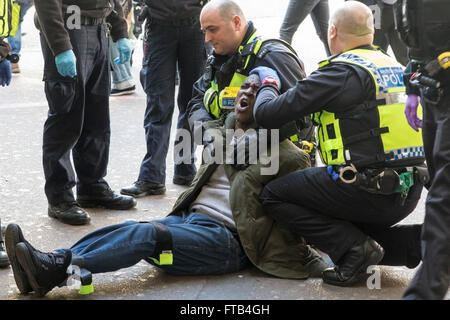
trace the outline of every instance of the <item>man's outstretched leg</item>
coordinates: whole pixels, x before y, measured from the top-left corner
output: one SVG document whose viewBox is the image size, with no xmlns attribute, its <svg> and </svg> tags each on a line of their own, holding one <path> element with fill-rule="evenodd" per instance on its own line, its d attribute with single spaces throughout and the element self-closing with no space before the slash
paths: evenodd
<svg viewBox="0 0 450 320">
<path fill-rule="evenodd" d="M 163 269 L 169 273 L 177 275 L 202 275 L 221 274 L 238 271 L 248 265 L 248 260 L 235 235 L 221 222 L 202 214 L 184 212 L 179 215 L 172 215 L 162 219 L 150 222 L 142 222 L 130 221 L 120 224 L 108 226 L 88 234 L 69 249 L 56 250 L 49 253 L 44 253 L 37 250 L 24 238 L 19 226 L 14 224 L 8 225 L 6 242 L 8 253 L 11 257 L 14 276 L 19 289 L 23 293 L 33 291 L 40 296 L 44 295 L 55 287 L 65 285 L 71 273 L 66 270 L 72 265 L 85 269 L 92 273 L 112 272 L 124 268 L 131 267 L 143 259 Z M 167 234 L 170 234 L 170 250 L 173 254 L 170 263 L 164 264 L 161 255 L 162 250 L 167 251 Z"/>
</svg>

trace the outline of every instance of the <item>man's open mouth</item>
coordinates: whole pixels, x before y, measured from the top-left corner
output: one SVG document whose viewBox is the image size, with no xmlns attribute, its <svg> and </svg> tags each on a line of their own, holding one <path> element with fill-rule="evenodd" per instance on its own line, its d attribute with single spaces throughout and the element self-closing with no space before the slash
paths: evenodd
<svg viewBox="0 0 450 320">
<path fill-rule="evenodd" d="M 241 98 L 237 107 L 238 110 L 240 111 L 244 111 L 249 106 L 249 102 L 247 98 Z"/>
</svg>

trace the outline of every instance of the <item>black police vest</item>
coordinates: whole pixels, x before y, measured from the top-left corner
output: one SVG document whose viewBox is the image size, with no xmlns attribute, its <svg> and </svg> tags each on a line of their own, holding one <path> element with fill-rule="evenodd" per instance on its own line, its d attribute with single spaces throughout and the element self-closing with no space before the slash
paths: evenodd
<svg viewBox="0 0 450 320">
<path fill-rule="evenodd" d="M 426 62 L 435 58 L 443 52 L 450 50 L 450 0 L 397 0 L 397 27 L 403 40 L 410 49 L 410 59 Z"/>
</svg>

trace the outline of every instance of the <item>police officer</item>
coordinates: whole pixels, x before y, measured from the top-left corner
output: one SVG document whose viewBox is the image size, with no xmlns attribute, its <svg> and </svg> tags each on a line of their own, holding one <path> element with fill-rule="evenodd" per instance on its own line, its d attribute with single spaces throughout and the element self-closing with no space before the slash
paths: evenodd
<svg viewBox="0 0 450 320">
<path fill-rule="evenodd" d="M 108 55 L 107 20 L 111 25 L 110 35 L 118 44 L 121 63 L 128 61 L 132 53 L 127 38 L 127 26 L 120 6 L 114 6 L 114 0 L 36 0 L 37 25 L 41 32 L 41 46 L 45 62 L 44 71 L 45 91 L 49 106 L 48 116 L 44 125 L 43 144 L 43 162 L 46 181 L 45 190 L 49 205 L 48 215 L 68 224 L 77 225 L 89 223 L 91 217 L 80 207 L 89 207 L 100 206 L 111 209 L 129 209 L 136 205 L 136 199 L 115 194 L 104 179 L 108 163 L 110 136 L 109 102 L 110 80 L 110 71 Z M 70 159 L 71 150 L 77 178 L 76 182 Z M 75 200 L 72 188 L 77 185 L 77 199 Z"/>
<path fill-rule="evenodd" d="M 422 235 L 425 244 L 423 262 L 404 294 L 404 299 L 443 299 L 448 291 L 450 282 L 450 139 L 450 23 L 448 16 L 450 9 L 450 2 L 446 0 L 407 0 L 399 0 L 398 4 L 402 14 L 399 18 L 399 29 L 409 49 L 410 62 L 405 71 L 404 80 L 408 95 L 405 111 L 408 122 L 414 130 L 422 129 L 425 154 L 430 176 L 426 206 L 426 212 Z M 417 113 L 419 101 L 419 96 L 423 111 L 423 120 L 418 118 Z"/>
<path fill-rule="evenodd" d="M 170 132 L 174 103 L 176 68 L 178 64 L 180 80 L 177 101 L 179 112 L 177 128 L 189 133 L 189 128 L 186 110 L 192 95 L 192 87 L 194 83 L 201 75 L 204 69 L 207 54 L 204 44 L 204 36 L 200 29 L 199 14 L 206 0 L 145 0 L 147 9 L 143 9 L 147 19 L 145 27 L 143 64 L 141 72 L 141 83 L 147 95 L 147 105 L 144 118 L 144 124 L 147 150 L 141 164 L 137 181 L 130 186 L 121 189 L 121 193 L 138 197 L 165 193 L 166 165 L 166 159 L 169 146 Z M 173 183 L 180 185 L 189 185 L 196 174 L 193 139 L 188 144 L 191 150 L 187 150 L 186 154 L 176 154 Z M 182 131 L 177 131 L 175 142 L 176 146 L 183 141 Z"/>
<path fill-rule="evenodd" d="M 233 107 L 234 99 L 239 88 L 243 81 L 252 69 L 259 66 L 271 67 L 279 72 L 282 92 L 294 86 L 297 80 L 305 76 L 303 63 L 298 59 L 294 50 L 286 43 L 279 40 L 270 39 L 263 41 L 251 21 L 247 21 L 241 9 L 235 2 L 228 0 L 214 0 L 207 4 L 203 9 L 200 16 L 201 27 L 205 34 L 205 41 L 213 46 L 213 53 L 208 59 L 205 74 L 193 86 L 193 96 L 189 104 L 189 123 L 195 138 L 201 136 L 203 130 L 214 124 L 209 120 L 224 119 Z M 300 144 L 303 139 L 312 140 L 314 133 L 312 123 L 308 116 L 299 120 L 297 124 L 293 123 L 285 127 L 281 134 L 293 134 L 292 139 Z M 300 133 L 297 128 L 301 129 Z"/>
<path fill-rule="evenodd" d="M 321 276 L 326 283 L 339 286 L 350 286 L 358 280 L 358 275 L 366 272 L 368 266 L 378 264 L 401 265 L 413 268 L 420 262 L 420 225 L 395 225 L 411 213 L 417 205 L 423 188 L 422 177 L 424 158 L 421 135 L 409 127 L 403 114 L 404 102 L 402 76 L 403 66 L 372 46 L 374 29 L 372 11 L 365 5 L 355 1 L 348 1 L 339 6 L 330 20 L 328 42 L 333 56 L 321 63 L 321 67 L 307 78 L 298 82 L 294 88 L 280 95 L 277 85 L 276 73 L 272 70 L 259 71 L 260 78 L 264 79 L 255 104 L 254 115 L 259 125 L 270 128 L 277 128 L 291 119 L 313 113 L 317 124 L 319 152 L 326 167 L 309 168 L 289 174 L 267 184 L 260 196 L 267 213 L 311 244 L 328 254 L 336 266 L 326 269 Z"/>
</svg>

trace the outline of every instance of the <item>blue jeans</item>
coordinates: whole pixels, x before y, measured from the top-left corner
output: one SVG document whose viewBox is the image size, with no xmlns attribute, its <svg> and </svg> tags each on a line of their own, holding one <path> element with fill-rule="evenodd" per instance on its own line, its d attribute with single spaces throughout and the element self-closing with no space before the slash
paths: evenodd
<svg viewBox="0 0 450 320">
<path fill-rule="evenodd" d="M 9 43 L 11 47 L 11 53 L 14 54 L 19 54 L 21 50 L 21 25 L 24 17 L 29 8 L 31 8 L 33 2 L 29 1 L 17 1 L 20 6 L 20 11 L 19 26 L 16 35 L 13 37 L 9 37 L 7 38 Z"/>
<path fill-rule="evenodd" d="M 177 275 L 215 275 L 239 271 L 248 265 L 248 260 L 238 241 L 231 231 L 222 223 L 203 214 L 182 212 L 180 216 L 173 215 L 154 221 L 166 225 L 172 236 L 172 242 L 173 264 L 157 266 L 169 273 Z M 132 266 L 143 259 L 154 265 L 152 261 L 147 258 L 154 254 L 156 242 L 156 233 L 155 228 L 151 223 L 145 222 L 127 221 L 127 222 L 102 228 L 87 235 L 70 248 L 72 253 L 83 258 L 85 268 L 93 273 L 109 272 Z"/>
<path fill-rule="evenodd" d="M 130 61 L 127 61 L 127 62 L 123 64 L 119 64 L 114 62 L 114 59 L 120 56 L 120 54 L 117 47 L 117 42 L 114 42 L 110 36 L 109 39 L 110 62 L 112 67 L 112 78 L 113 84 L 118 84 L 128 80 L 132 79 L 132 75 L 131 70 Z"/>
<path fill-rule="evenodd" d="M 327 35 L 329 15 L 329 11 L 328 0 L 290 0 L 283 22 L 280 29 L 280 39 L 287 41 L 288 43 L 292 43 L 292 39 L 299 26 L 308 15 L 310 14 L 316 30 L 317 34 L 324 45 L 327 55 L 331 55 L 327 41 Z"/>
<path fill-rule="evenodd" d="M 140 75 L 141 84 L 147 95 L 147 105 L 144 120 L 144 124 L 147 147 L 147 152 L 141 164 L 138 180 L 156 183 L 165 184 L 166 162 L 170 138 L 170 131 L 174 106 L 176 66 L 178 62 L 180 81 L 177 102 L 179 112 L 177 128 L 189 131 L 188 116 L 186 111 L 188 103 L 192 96 L 192 86 L 202 75 L 205 67 L 206 53 L 203 34 L 198 23 L 191 26 L 178 26 L 164 25 L 152 20 L 147 31 L 148 36 L 144 43 L 144 52 L 143 65 Z M 193 136 L 190 141 L 191 155 L 183 155 L 184 162 L 175 164 L 175 176 L 192 177 L 196 174 Z M 175 139 L 175 145 L 181 142 L 179 135 Z"/>
</svg>

